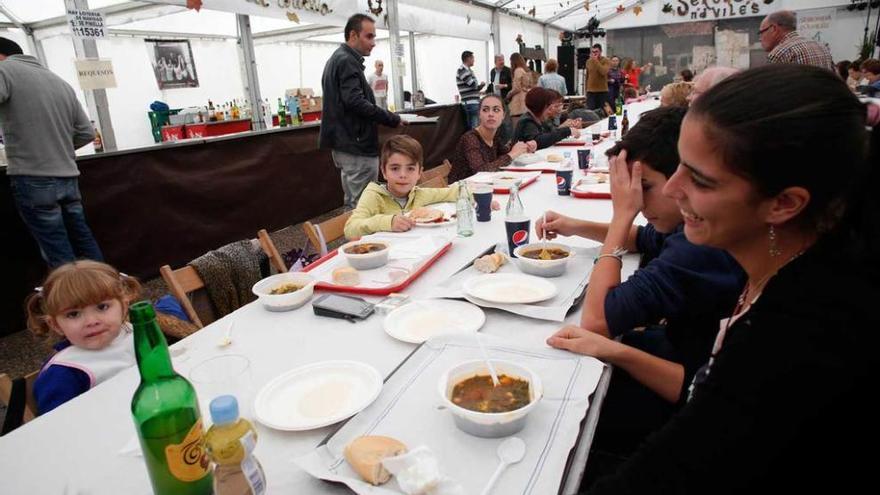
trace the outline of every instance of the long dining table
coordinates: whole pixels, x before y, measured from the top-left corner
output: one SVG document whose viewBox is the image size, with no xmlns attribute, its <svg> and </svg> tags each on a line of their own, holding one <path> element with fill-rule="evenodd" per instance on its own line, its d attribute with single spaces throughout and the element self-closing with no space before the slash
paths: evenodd
<svg viewBox="0 0 880 495">
<path fill-rule="evenodd" d="M 132 367 L 45 415 L 0 438 L 0 476 L 5 494 L 138 494 L 151 492 L 145 464 L 134 441 L 135 431 L 130 410 L 131 398 L 139 382 L 137 367 Z M 308 305 L 290 312 L 267 312 L 259 302 L 250 303 L 170 347 L 175 369 L 185 377 L 195 364 L 224 353 L 242 354 L 250 360 L 252 386 L 255 392 L 279 374 L 297 367 L 326 360 L 353 360 L 372 366 L 387 379 L 414 351 L 418 346 L 396 340 L 383 331 L 381 314 L 356 323 L 316 316 Z M 267 475 L 268 493 L 320 494 L 351 493 L 345 486 L 318 480 L 296 466 L 291 460 L 315 449 L 334 431 L 334 425 L 307 431 L 278 431 L 254 422 L 260 437 L 255 452 Z M 452 238 L 452 248 L 403 291 L 417 300 L 493 245 L 505 241 L 504 208 L 507 196 L 495 195 L 503 209 L 493 212 L 490 222 L 476 224 L 472 237 L 455 237 L 455 226 L 441 228 Z M 595 221 L 610 221 L 613 210 L 610 199 L 584 199 L 557 195 L 555 175 L 543 174 L 538 181 L 521 191 L 521 198 L 532 223 L 533 240 L 535 220 L 546 210 Z M 486 322 L 480 331 L 528 347 L 547 349 L 546 339 L 563 325 L 580 322 L 580 308 L 568 314 L 564 323 L 534 319 L 486 308 Z M 587 462 L 587 456 L 611 370 L 606 367 L 570 452 L 565 474 L 559 480 L 559 493 L 576 493 Z M 641 113 L 659 105 L 653 97 L 627 106 L 633 126 Z M 583 238 L 564 237 L 559 240 L 572 246 L 593 247 L 599 244 Z M 234 319 L 235 329 L 229 347 L 217 346 Z M 600 156 L 613 142 L 613 136 L 592 147 L 594 157 Z M 637 267 L 635 256 L 626 256 L 623 274 L 629 274 Z M 607 120 L 595 124 L 585 133 L 599 132 L 607 128 Z M 574 152 L 578 147 L 557 147 L 559 152 Z M 582 176 L 576 168 L 575 178 Z"/>
</svg>

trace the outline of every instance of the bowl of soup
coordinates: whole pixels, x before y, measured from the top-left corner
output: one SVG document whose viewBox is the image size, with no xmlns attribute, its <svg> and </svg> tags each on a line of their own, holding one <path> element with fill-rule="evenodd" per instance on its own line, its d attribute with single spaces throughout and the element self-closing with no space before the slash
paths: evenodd
<svg viewBox="0 0 880 495">
<path fill-rule="evenodd" d="M 287 311 L 298 308 L 310 300 L 313 294 L 316 279 L 307 273 L 299 272 L 290 272 L 277 274 L 263 279 L 258 282 L 252 287 L 252 291 L 258 298 L 265 308 L 271 311 Z"/>
<path fill-rule="evenodd" d="M 571 248 L 562 244 L 553 242 L 537 242 L 520 246 L 514 250 L 516 264 L 521 271 L 528 274 L 544 277 L 558 277 L 565 273 L 570 260 L 574 257 L 575 253 Z"/>
<path fill-rule="evenodd" d="M 389 252 L 389 245 L 383 242 L 364 240 L 347 243 L 340 247 L 339 251 L 351 267 L 360 270 L 365 270 L 377 268 L 387 264 Z"/>
<path fill-rule="evenodd" d="M 499 385 L 494 385 L 488 368 L 483 360 L 463 362 L 453 367 L 441 376 L 439 382 L 439 390 L 443 403 L 452 414 L 456 427 L 469 434 L 487 438 L 497 438 L 515 434 L 525 426 L 527 416 L 536 406 L 542 398 L 543 390 L 540 378 L 531 370 L 514 362 L 501 360 L 491 360 L 499 379 Z"/>
</svg>

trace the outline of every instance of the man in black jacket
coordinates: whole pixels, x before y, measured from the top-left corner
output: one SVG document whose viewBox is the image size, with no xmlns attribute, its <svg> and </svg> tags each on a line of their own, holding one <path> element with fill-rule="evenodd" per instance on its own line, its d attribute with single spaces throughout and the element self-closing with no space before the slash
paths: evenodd
<svg viewBox="0 0 880 495">
<path fill-rule="evenodd" d="M 364 75 L 364 57 L 369 55 L 375 44 L 375 21 L 367 15 L 355 14 L 348 21 L 345 27 L 346 43 L 341 45 L 331 56 L 325 66 L 322 78 L 323 97 L 322 120 L 319 137 L 319 149 L 331 149 L 334 164 L 340 171 L 346 207 L 353 209 L 367 184 L 378 179 L 378 124 L 394 127 L 404 124 L 399 116 L 376 105 L 374 95 Z"/>
<path fill-rule="evenodd" d="M 494 58 L 495 66 L 490 72 L 490 82 L 487 91 L 489 93 L 494 93 L 500 95 L 505 102 L 511 88 L 512 82 L 512 74 L 511 69 L 504 64 L 505 60 L 504 55 L 500 54 L 496 54 Z"/>
</svg>

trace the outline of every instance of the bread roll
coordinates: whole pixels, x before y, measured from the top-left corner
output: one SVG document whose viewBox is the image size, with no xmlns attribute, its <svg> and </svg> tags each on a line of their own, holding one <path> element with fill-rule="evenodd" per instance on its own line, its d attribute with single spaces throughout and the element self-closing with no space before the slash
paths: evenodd
<svg viewBox="0 0 880 495">
<path fill-rule="evenodd" d="M 549 162 L 562 162 L 563 160 L 563 156 L 555 153 L 551 153 L 547 155 L 546 160 Z"/>
<path fill-rule="evenodd" d="M 492 253 L 494 254 L 485 255 L 475 261 L 474 266 L 477 270 L 486 273 L 493 273 L 499 269 L 503 265 L 507 262 L 507 258 L 505 254 L 501 253 Z"/>
<path fill-rule="evenodd" d="M 333 283 L 337 285 L 350 286 L 357 286 L 360 282 L 360 277 L 357 270 L 348 266 L 343 266 L 333 270 L 332 275 Z"/>
<path fill-rule="evenodd" d="M 384 467 L 381 461 L 385 458 L 400 455 L 407 452 L 406 446 L 398 440 L 383 436 L 363 436 L 357 438 L 347 445 L 344 452 L 344 457 L 351 467 L 366 481 L 374 485 L 380 485 L 390 480 L 391 475 Z"/>
<path fill-rule="evenodd" d="M 409 213 L 409 217 L 413 220 L 419 223 L 429 223 L 441 220 L 444 216 L 442 211 L 438 209 L 427 207 L 419 207 L 414 209 Z"/>
</svg>

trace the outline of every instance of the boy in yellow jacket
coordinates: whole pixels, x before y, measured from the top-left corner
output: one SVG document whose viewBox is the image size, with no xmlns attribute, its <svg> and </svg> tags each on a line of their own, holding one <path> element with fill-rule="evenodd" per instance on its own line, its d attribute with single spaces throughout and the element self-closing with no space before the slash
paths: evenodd
<svg viewBox="0 0 880 495">
<path fill-rule="evenodd" d="M 444 188 L 421 188 L 416 186 L 423 169 L 423 150 L 419 142 L 407 135 L 397 135 L 388 139 L 382 147 L 380 159 L 380 169 L 387 182 L 385 185 L 370 183 L 363 192 L 354 211 L 346 223 L 344 230 L 346 238 L 352 239 L 377 232 L 385 231 L 402 232 L 410 230 L 416 223 L 404 214 L 419 207 L 442 202 L 456 202 L 459 192 L 459 184 Z"/>
</svg>

